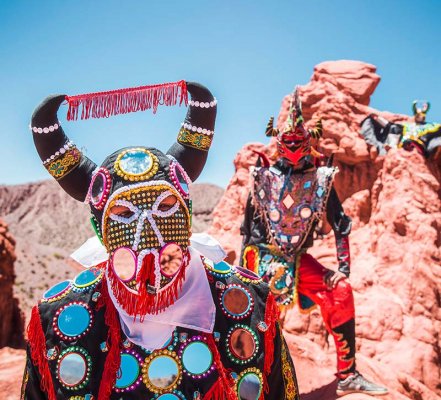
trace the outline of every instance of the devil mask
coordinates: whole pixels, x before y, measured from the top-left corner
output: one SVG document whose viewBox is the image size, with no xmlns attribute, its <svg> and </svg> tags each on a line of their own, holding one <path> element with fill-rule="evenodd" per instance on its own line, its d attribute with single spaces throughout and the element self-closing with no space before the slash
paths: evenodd
<svg viewBox="0 0 441 400">
<path fill-rule="evenodd" d="M 278 155 L 288 161 L 292 166 L 296 167 L 301 165 L 310 158 L 312 152 L 314 156 L 321 156 L 311 148 L 311 138 L 319 138 L 322 133 L 321 121 L 318 121 L 315 129 L 308 130 L 304 125 L 304 120 L 302 114 L 301 103 L 299 95 L 299 89 L 296 88 L 290 99 L 288 116 L 283 129 L 279 130 L 273 128 L 274 119 L 271 117 L 266 129 L 266 136 L 276 136 Z"/>
<path fill-rule="evenodd" d="M 186 86 L 192 97 L 186 118 L 178 135 L 178 140 L 165 154 L 154 148 L 139 146 L 121 149 L 108 156 L 99 168 L 68 140 L 56 118 L 56 111 L 66 96 L 54 96 L 47 99 L 37 109 L 32 118 L 32 128 L 37 149 L 48 170 L 68 193 L 78 200 L 85 200 L 90 206 L 93 216 L 92 221 L 95 229 L 110 256 L 106 266 L 106 274 L 113 294 L 120 305 L 129 315 L 140 316 L 161 312 L 175 301 L 179 294 L 189 260 L 189 239 L 191 232 L 191 203 L 189 195 L 189 185 L 202 171 L 213 135 L 216 112 L 216 101 L 206 87 L 189 82 Z M 36 133 L 34 128 L 47 129 L 47 133 Z"/>
</svg>

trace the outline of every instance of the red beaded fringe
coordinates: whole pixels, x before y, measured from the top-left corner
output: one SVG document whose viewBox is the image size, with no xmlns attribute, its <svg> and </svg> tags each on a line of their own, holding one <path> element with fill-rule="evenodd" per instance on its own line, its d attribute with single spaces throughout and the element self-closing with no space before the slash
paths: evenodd
<svg viewBox="0 0 441 400">
<path fill-rule="evenodd" d="M 139 292 L 136 294 L 128 290 L 127 286 L 117 277 L 112 268 L 108 268 L 108 274 L 113 293 L 119 303 L 129 315 L 139 316 L 141 321 L 146 314 L 157 314 L 175 302 L 181 290 L 183 282 L 185 278 L 186 269 L 188 264 L 182 266 L 178 272 L 173 278 L 166 288 L 161 290 L 155 294 L 148 293 L 145 282 L 149 279 L 154 280 L 154 276 L 155 258 L 153 254 L 149 254 L 144 258 L 142 267 L 137 279 L 139 286 Z M 188 262 L 190 261 L 190 254 L 187 252 Z M 155 281 L 150 281 L 151 285 Z"/>
<path fill-rule="evenodd" d="M 41 377 L 40 386 L 41 390 L 47 393 L 48 400 L 56 400 L 56 396 L 51 375 L 46 357 L 46 341 L 39 314 L 38 306 L 34 306 L 32 310 L 31 317 L 27 330 L 28 341 L 33 364 L 37 367 Z"/>
<path fill-rule="evenodd" d="M 276 324 L 279 317 L 279 309 L 272 293 L 269 293 L 267 299 L 265 313 L 265 323 L 268 328 L 264 336 L 265 349 L 264 362 L 264 390 L 267 394 L 269 390 L 267 380 L 267 376 L 271 373 L 271 369 L 274 359 L 274 340 L 276 333 Z"/>
<path fill-rule="evenodd" d="M 77 120 L 81 109 L 81 119 L 98 118 L 109 117 L 115 115 L 147 110 L 152 108 L 155 114 L 158 106 L 158 105 L 175 106 L 179 99 L 179 106 L 184 102 L 186 106 L 188 103 L 188 96 L 186 82 L 182 80 L 181 81 L 169 83 L 136 87 L 103 92 L 99 92 L 66 97 L 69 106 L 67 116 L 67 120 Z"/>
<path fill-rule="evenodd" d="M 234 400 L 238 398 L 236 393 L 234 389 L 234 382 L 232 378 L 224 367 L 220 357 L 220 354 L 217 347 L 214 339 L 212 335 L 206 335 L 208 345 L 213 355 L 214 362 L 219 375 L 219 377 L 217 380 L 207 393 L 204 395 L 203 400 Z"/>
<path fill-rule="evenodd" d="M 99 298 L 98 309 L 105 305 L 105 313 L 104 315 L 105 323 L 108 327 L 107 343 L 109 346 L 109 350 L 105 362 L 104 369 L 99 389 L 98 400 L 107 400 L 109 399 L 116 381 L 117 373 L 120 366 L 120 349 L 121 337 L 119 320 L 117 312 L 112 302 L 108 293 L 107 282 L 103 278 L 100 300 Z"/>
</svg>

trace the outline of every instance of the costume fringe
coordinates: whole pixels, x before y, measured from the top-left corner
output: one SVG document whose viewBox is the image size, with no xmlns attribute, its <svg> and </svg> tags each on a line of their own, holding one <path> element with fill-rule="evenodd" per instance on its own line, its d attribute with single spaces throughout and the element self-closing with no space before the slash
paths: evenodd
<svg viewBox="0 0 441 400">
<path fill-rule="evenodd" d="M 106 281 L 103 279 L 101 294 L 98 305 L 98 308 L 105 306 L 105 313 L 104 315 L 105 323 L 108 327 L 107 343 L 109 344 L 109 350 L 105 362 L 104 369 L 99 389 L 98 400 L 108 400 L 112 393 L 113 388 L 115 384 L 118 370 L 119 370 L 121 359 L 120 347 L 121 343 L 121 335 L 118 315 L 109 295 Z"/>
<path fill-rule="evenodd" d="M 276 323 L 279 317 L 279 310 L 277 304 L 273 295 L 269 292 L 267 299 L 265 311 L 265 317 L 264 321 L 268 328 L 264 335 L 265 352 L 264 359 L 264 372 L 263 377 L 264 385 L 263 383 L 265 393 L 269 393 L 269 388 L 267 380 L 267 376 L 271 373 L 271 369 L 274 359 L 274 340 L 276 333 Z"/>
<path fill-rule="evenodd" d="M 169 83 L 136 87 L 103 92 L 99 92 L 66 97 L 69 106 L 67 116 L 67 121 L 77 120 L 81 109 L 81 119 L 98 118 L 109 117 L 114 115 L 123 114 L 151 109 L 156 113 L 158 105 L 175 106 L 179 99 L 179 106 L 184 102 L 186 106 L 188 103 L 188 96 L 186 82 L 182 80 L 181 81 Z"/>
<path fill-rule="evenodd" d="M 39 313 L 38 307 L 37 305 L 33 307 L 29 324 L 27 328 L 27 334 L 30 351 L 33 364 L 37 367 L 41 377 L 40 386 L 41 390 L 47 394 L 48 400 L 56 400 L 56 395 L 48 363 L 46 357 L 46 341 Z"/>
<path fill-rule="evenodd" d="M 237 400 L 238 398 L 235 390 L 234 389 L 235 384 L 233 379 L 226 369 L 225 369 L 221 360 L 220 354 L 217 347 L 214 339 L 212 335 L 207 335 L 206 337 L 208 345 L 213 355 L 214 362 L 219 375 L 219 377 L 215 384 L 211 387 L 209 391 L 204 395 L 203 400 Z"/>
<path fill-rule="evenodd" d="M 185 280 L 186 269 L 190 260 L 190 254 L 187 252 L 188 263 L 182 265 L 180 269 L 166 288 L 159 291 L 155 294 L 149 293 L 145 283 L 148 278 L 150 284 L 154 284 L 154 268 L 155 258 L 153 254 L 149 254 L 144 258 L 142 266 L 137 278 L 139 289 L 138 294 L 131 292 L 128 288 L 116 275 L 112 268 L 108 268 L 108 273 L 109 281 L 111 285 L 113 293 L 119 303 L 128 314 L 135 317 L 139 315 L 141 323 L 146 314 L 157 314 L 159 313 L 175 302 L 182 288 L 183 281 Z"/>
</svg>

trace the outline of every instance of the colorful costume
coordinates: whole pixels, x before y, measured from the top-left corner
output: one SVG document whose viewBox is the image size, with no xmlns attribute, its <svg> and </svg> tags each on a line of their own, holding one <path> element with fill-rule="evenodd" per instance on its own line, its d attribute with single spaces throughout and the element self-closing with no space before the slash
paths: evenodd
<svg viewBox="0 0 441 400">
<path fill-rule="evenodd" d="M 355 331 L 353 294 L 349 283 L 344 279 L 338 280 L 332 290 L 326 282 L 334 273 L 326 268 L 305 251 L 312 246 L 317 225 L 325 215 L 335 234 L 339 271 L 347 278 L 350 272 L 349 235 L 351 228 L 351 220 L 344 212 L 333 185 L 334 176 L 337 172 L 337 168 L 330 166 L 315 167 L 312 154 L 320 156 L 311 146 L 311 137 L 318 138 L 321 134 L 321 123 L 313 130 L 307 130 L 303 125 L 300 101 L 295 93 L 286 127 L 280 132 L 272 128 L 273 120 L 267 125 L 267 136 L 277 136 L 277 147 L 280 159 L 272 166 L 262 153 L 258 164 L 252 173 L 252 190 L 247 203 L 244 222 L 241 229 L 244 246 L 242 260 L 244 266 L 260 275 L 268 284 L 279 305 L 285 308 L 297 303 L 301 310 L 310 310 L 315 304 L 319 305 L 328 332 L 333 336 L 337 351 L 337 375 L 341 381 L 350 376 L 355 376 Z"/>
<path fill-rule="evenodd" d="M 206 239 L 191 237 L 191 203 L 188 186 L 202 171 L 213 136 L 217 102 L 206 88 L 198 84 L 180 82 L 172 84 L 66 98 L 70 105 L 68 119 L 75 119 L 81 113 L 82 118 L 105 116 L 148 108 L 187 100 L 187 87 L 192 96 L 188 113 L 175 144 L 165 154 L 156 149 L 142 146 L 124 148 L 110 155 L 99 168 L 69 141 L 58 122 L 56 113 L 65 96 L 48 97 L 34 113 L 31 127 L 38 152 L 48 170 L 72 197 L 90 204 L 93 225 L 102 244 L 102 262 L 83 271 L 76 278 L 59 283 L 47 291 L 33 311 L 28 330 L 28 354 L 23 383 L 22 399 L 40 399 L 100 400 L 113 399 L 177 400 L 216 399 L 299 399 L 294 367 L 277 321 L 277 306 L 266 284 L 252 272 L 231 266 L 222 260 L 224 253 Z"/>
<path fill-rule="evenodd" d="M 431 157 L 441 146 L 441 124 L 429 122 L 425 121 L 426 115 L 430 108 L 430 103 L 426 101 L 422 102 L 414 101 L 412 106 L 415 122 L 411 123 L 398 124 L 392 123 L 381 117 L 369 116 L 361 122 L 361 133 L 367 143 L 376 147 L 380 155 L 386 154 L 386 146 L 393 147 L 403 148 L 410 151 L 415 149 L 427 158 Z"/>
</svg>

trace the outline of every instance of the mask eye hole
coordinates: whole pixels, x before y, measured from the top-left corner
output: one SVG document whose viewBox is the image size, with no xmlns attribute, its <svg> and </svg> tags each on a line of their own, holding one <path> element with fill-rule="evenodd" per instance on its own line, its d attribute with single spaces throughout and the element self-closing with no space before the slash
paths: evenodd
<svg viewBox="0 0 441 400">
<path fill-rule="evenodd" d="M 115 215 L 125 218 L 129 218 L 133 216 L 134 214 L 134 212 L 127 207 L 125 206 L 120 205 L 116 205 L 111 208 L 110 212 Z"/>
<path fill-rule="evenodd" d="M 161 201 L 161 202 L 158 207 L 158 210 L 161 211 L 167 211 L 169 210 L 176 204 L 177 200 L 176 196 L 172 195 L 170 195 Z"/>
</svg>

